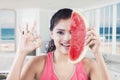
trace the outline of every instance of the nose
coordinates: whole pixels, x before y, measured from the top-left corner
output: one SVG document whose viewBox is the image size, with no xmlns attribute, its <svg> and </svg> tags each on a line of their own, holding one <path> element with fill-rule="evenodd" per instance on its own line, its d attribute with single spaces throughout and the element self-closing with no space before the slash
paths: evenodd
<svg viewBox="0 0 120 80">
<path fill-rule="evenodd" d="M 63 40 L 67 42 L 71 40 L 71 35 L 68 31 L 67 34 L 66 32 L 63 38 Z"/>
</svg>

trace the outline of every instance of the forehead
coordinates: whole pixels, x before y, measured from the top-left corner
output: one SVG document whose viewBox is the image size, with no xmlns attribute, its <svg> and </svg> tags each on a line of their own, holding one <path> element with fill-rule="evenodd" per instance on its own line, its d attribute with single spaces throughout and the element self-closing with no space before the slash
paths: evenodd
<svg viewBox="0 0 120 80">
<path fill-rule="evenodd" d="M 61 19 L 55 27 L 54 29 L 59 29 L 70 30 L 71 23 L 71 19 L 70 18 L 68 19 Z"/>
</svg>

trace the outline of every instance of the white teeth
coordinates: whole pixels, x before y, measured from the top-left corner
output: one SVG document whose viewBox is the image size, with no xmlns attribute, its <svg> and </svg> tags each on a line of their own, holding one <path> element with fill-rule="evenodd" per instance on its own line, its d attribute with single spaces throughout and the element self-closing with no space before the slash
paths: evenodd
<svg viewBox="0 0 120 80">
<path fill-rule="evenodd" d="M 62 44 L 63 46 L 68 47 L 71 45 L 69 44 Z"/>
</svg>

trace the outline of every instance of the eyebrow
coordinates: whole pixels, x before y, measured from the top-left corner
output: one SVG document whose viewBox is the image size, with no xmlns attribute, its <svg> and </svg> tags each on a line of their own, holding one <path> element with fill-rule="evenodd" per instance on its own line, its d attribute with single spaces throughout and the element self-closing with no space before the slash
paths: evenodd
<svg viewBox="0 0 120 80">
<path fill-rule="evenodd" d="M 66 31 L 63 29 L 57 29 L 55 30 Z"/>
</svg>

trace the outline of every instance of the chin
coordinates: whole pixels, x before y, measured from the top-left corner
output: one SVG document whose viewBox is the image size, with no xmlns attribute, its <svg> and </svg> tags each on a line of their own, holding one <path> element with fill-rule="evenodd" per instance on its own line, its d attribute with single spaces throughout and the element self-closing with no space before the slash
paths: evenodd
<svg viewBox="0 0 120 80">
<path fill-rule="evenodd" d="M 68 54 L 69 52 L 69 50 L 62 50 L 60 51 L 64 54 Z"/>
</svg>

